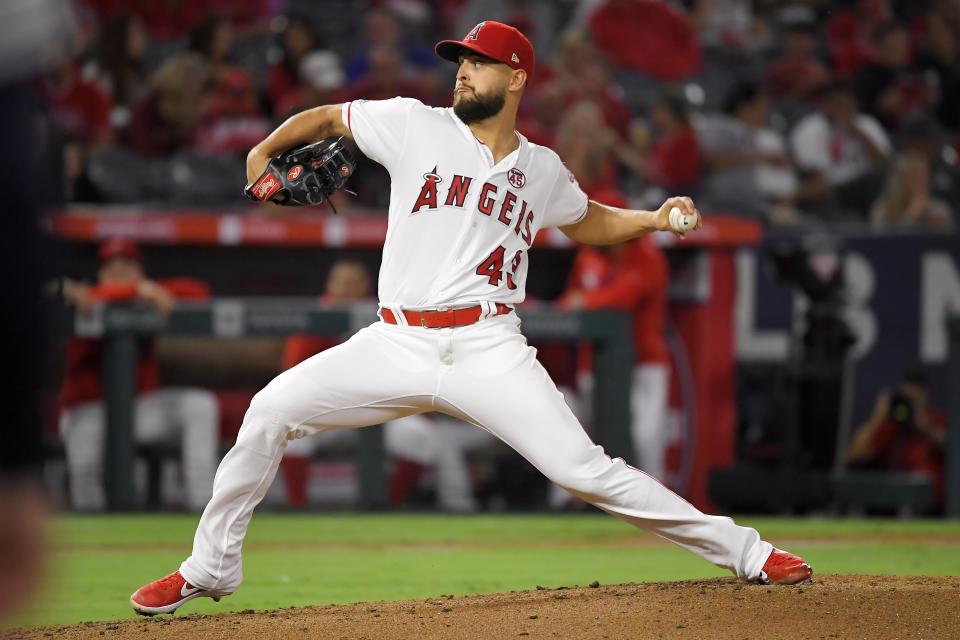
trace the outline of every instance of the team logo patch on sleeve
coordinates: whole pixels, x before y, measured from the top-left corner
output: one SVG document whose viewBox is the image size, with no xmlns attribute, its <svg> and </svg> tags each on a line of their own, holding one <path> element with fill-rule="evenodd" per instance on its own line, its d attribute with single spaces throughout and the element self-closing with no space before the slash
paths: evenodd
<svg viewBox="0 0 960 640">
<path fill-rule="evenodd" d="M 512 168 L 508 173 L 508 181 L 513 187 L 518 189 L 522 188 L 525 184 L 525 176 L 523 172 L 516 168 Z"/>
<path fill-rule="evenodd" d="M 296 165 L 290 169 L 287 175 L 288 180 L 293 181 L 297 179 L 301 175 L 302 171 L 302 165 Z"/>
</svg>

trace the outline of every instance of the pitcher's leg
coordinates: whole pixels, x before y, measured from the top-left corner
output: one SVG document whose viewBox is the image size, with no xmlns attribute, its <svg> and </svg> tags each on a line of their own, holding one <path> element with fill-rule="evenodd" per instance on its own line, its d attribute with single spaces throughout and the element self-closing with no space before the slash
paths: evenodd
<svg viewBox="0 0 960 640">
<path fill-rule="evenodd" d="M 203 513 L 195 536 L 192 555 L 181 566 L 181 574 L 191 585 L 226 593 L 234 591 L 242 580 L 241 547 L 254 508 L 262 499 L 274 478 L 288 440 L 326 429 L 376 424 L 426 409 L 430 399 L 422 395 L 422 389 L 434 389 L 435 381 L 384 356 L 383 338 L 372 327 L 362 331 L 347 342 L 315 356 L 281 374 L 254 397 L 246 414 L 235 445 L 222 460 L 214 480 L 213 495 Z"/>
<path fill-rule="evenodd" d="M 484 345 L 484 354 L 458 360 L 455 374 L 448 377 L 441 391 L 444 399 L 510 445 L 553 481 L 585 500 L 629 523 L 673 542 L 746 579 L 756 579 L 773 546 L 761 540 L 756 530 L 736 525 L 730 518 L 706 515 L 649 476 L 617 459 L 612 459 L 590 440 L 521 336 L 502 340 L 500 345 Z M 510 362 L 510 371 L 504 371 L 497 362 Z M 523 350 L 525 356 L 518 360 L 518 350 Z"/>
</svg>

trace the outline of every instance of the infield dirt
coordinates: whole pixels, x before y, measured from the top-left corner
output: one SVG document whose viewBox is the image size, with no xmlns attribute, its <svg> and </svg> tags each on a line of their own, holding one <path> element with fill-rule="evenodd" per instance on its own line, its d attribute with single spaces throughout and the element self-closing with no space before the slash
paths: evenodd
<svg viewBox="0 0 960 640">
<path fill-rule="evenodd" d="M 442 639 L 461 640 L 517 638 L 612 639 L 653 638 L 681 639 L 824 638 L 960 638 L 960 577 L 914 577 L 847 575 L 815 575 L 811 583 L 792 586 L 764 586 L 745 584 L 729 578 L 676 582 L 542 589 L 495 594 L 460 596 L 445 595 L 424 600 L 362 603 L 210 615 L 189 614 L 85 623 L 67 626 L 0 630 L 0 639 L 139 639 L 176 640 L 252 638 L 293 640 L 311 638 L 330 640 Z"/>
</svg>

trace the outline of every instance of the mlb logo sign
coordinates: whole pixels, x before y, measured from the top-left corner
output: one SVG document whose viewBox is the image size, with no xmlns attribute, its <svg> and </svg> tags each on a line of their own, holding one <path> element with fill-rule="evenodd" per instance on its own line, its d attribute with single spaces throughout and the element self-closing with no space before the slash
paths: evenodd
<svg viewBox="0 0 960 640">
<path fill-rule="evenodd" d="M 518 189 L 522 188 L 525 184 L 525 176 L 522 171 L 513 167 L 508 173 L 508 181 L 513 187 Z"/>
</svg>

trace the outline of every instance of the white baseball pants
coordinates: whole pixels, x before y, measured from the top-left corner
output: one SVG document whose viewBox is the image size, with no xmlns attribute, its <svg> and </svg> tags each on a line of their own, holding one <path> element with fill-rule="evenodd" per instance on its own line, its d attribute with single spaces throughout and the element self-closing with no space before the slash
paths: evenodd
<svg viewBox="0 0 960 640">
<path fill-rule="evenodd" d="M 428 417 L 424 415 L 412 415 L 384 424 L 384 449 L 389 456 L 405 458 L 434 469 L 436 478 L 437 506 L 444 510 L 462 512 L 476 511 L 478 506 L 473 496 L 466 456 L 469 450 L 488 445 L 492 439 L 491 434 L 458 420 L 447 417 Z M 339 446 L 347 442 L 354 444 L 357 439 L 355 430 L 342 429 L 326 433 L 319 437 L 310 436 L 290 441 L 286 449 L 286 454 L 308 457 L 325 448 Z"/>
<path fill-rule="evenodd" d="M 630 430 L 635 459 L 644 472 L 662 482 L 666 474 L 665 458 L 668 441 L 667 409 L 668 405 L 670 369 L 668 365 L 657 363 L 637 364 L 633 370 L 630 395 L 630 411 L 631 419 Z M 575 413 L 582 422 L 592 417 L 584 413 L 590 410 L 594 388 L 594 378 L 591 371 L 587 371 L 577 375 L 578 385 L 582 399 L 573 407 Z"/>
<path fill-rule="evenodd" d="M 167 443 L 180 445 L 188 507 L 194 510 L 203 509 L 208 500 L 216 466 L 219 437 L 219 406 L 215 395 L 207 390 L 187 388 L 165 388 L 139 394 L 134 402 L 133 441 L 138 444 L 154 444 Z M 60 431 L 64 442 L 70 485 L 71 502 L 74 509 L 85 511 L 102 511 L 107 507 L 103 475 L 106 440 L 106 420 L 105 405 L 101 400 L 77 405 L 63 412 L 60 418 Z"/>
<path fill-rule="evenodd" d="M 233 592 L 242 582 L 241 547 L 253 510 L 265 494 L 276 473 L 288 440 L 321 431 L 381 423 L 411 414 L 435 410 L 475 423 L 507 443 L 557 484 L 622 520 L 673 542 L 746 579 L 756 579 L 773 548 L 753 529 L 737 526 L 730 518 L 706 515 L 644 473 L 610 457 L 590 440 L 520 332 L 518 316 L 509 313 L 459 328 L 430 329 L 377 323 L 358 332 L 348 341 L 323 352 L 282 373 L 253 398 L 235 444 L 217 470 L 212 497 L 200 519 L 191 555 L 180 567 L 181 574 L 193 585 L 224 593 Z"/>
</svg>

